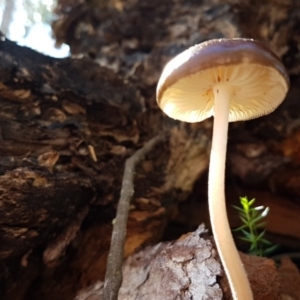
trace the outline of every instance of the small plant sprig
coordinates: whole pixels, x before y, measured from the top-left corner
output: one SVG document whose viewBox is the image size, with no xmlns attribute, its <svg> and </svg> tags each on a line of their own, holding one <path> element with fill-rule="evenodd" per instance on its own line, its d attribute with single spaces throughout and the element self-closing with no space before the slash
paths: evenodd
<svg viewBox="0 0 300 300">
<path fill-rule="evenodd" d="M 255 198 L 250 200 L 245 196 L 240 198 L 241 207 L 233 206 L 239 213 L 239 216 L 243 223 L 243 225 L 238 228 L 234 230 L 243 233 L 244 237 L 239 237 L 240 239 L 250 243 L 249 254 L 260 256 L 267 256 L 275 250 L 279 245 L 273 245 L 271 242 L 264 238 L 265 232 L 266 230 L 261 229 L 266 226 L 266 222 L 262 221 L 267 215 L 269 211 L 269 207 L 260 206 L 252 207 L 256 200 Z"/>
</svg>

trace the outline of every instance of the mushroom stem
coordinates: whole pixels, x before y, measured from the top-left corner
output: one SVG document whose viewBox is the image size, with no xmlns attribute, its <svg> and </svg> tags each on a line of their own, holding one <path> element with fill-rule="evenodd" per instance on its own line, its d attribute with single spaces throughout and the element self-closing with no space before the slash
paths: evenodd
<svg viewBox="0 0 300 300">
<path fill-rule="evenodd" d="M 225 166 L 228 128 L 229 108 L 231 93 L 231 89 L 228 84 L 219 83 L 213 88 L 214 98 L 214 119 L 212 145 L 210 158 L 208 190 L 210 219 L 213 233 L 219 255 L 229 282 L 234 300 L 253 300 L 253 297 L 248 278 L 235 245 L 231 232 L 226 211 L 225 198 Z"/>
</svg>

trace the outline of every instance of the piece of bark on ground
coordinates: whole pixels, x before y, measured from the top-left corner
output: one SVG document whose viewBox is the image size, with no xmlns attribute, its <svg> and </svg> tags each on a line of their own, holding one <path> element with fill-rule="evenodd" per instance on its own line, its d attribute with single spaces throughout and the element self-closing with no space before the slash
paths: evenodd
<svg viewBox="0 0 300 300">
<path fill-rule="evenodd" d="M 189 299 L 205 299 L 231 299 L 230 290 L 226 278 L 219 280 L 218 277 L 224 274 L 221 268 L 217 254 L 212 241 L 208 236 L 203 224 L 195 232 L 184 235 L 175 242 L 165 242 L 149 247 L 130 257 L 125 262 L 123 268 L 123 276 L 124 280 L 120 290 L 119 297 L 120 300 L 131 299 L 142 299 L 146 300 L 157 299 Z M 242 259 L 248 273 L 254 294 L 255 300 L 271 300 L 280 299 L 280 278 L 273 261 L 263 258 L 241 254 Z M 103 283 L 99 281 L 87 288 L 83 290 L 77 295 L 76 300 L 102 300 L 102 293 Z"/>
</svg>

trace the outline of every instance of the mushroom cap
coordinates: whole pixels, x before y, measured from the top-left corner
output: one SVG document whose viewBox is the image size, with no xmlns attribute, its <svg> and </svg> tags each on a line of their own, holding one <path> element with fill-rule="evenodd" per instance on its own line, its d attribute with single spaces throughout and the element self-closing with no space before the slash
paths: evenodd
<svg viewBox="0 0 300 300">
<path fill-rule="evenodd" d="M 157 86 L 157 101 L 160 108 L 171 118 L 189 122 L 198 122 L 214 115 L 214 97 L 213 88 L 217 85 L 229 86 L 230 94 L 229 121 L 247 120 L 268 114 L 276 109 L 284 99 L 289 87 L 289 78 L 286 70 L 279 58 L 270 50 L 260 42 L 250 39 L 237 38 L 235 39 L 217 39 L 198 44 L 186 50 L 171 60 L 164 69 Z"/>
</svg>

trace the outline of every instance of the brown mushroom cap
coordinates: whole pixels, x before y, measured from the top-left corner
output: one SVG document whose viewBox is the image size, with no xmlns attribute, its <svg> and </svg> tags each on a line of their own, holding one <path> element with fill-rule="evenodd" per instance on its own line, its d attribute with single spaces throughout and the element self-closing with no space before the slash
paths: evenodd
<svg viewBox="0 0 300 300">
<path fill-rule="evenodd" d="M 157 87 L 157 101 L 159 106 L 169 117 L 188 122 L 198 122 L 214 115 L 214 97 L 213 88 L 217 85 L 229 86 L 230 96 L 229 121 L 235 121 L 251 119 L 267 114 L 275 110 L 284 99 L 289 87 L 289 78 L 284 66 L 276 55 L 260 42 L 249 39 L 222 39 L 212 40 L 193 46 L 172 59 L 166 66 L 162 74 Z"/>
</svg>

